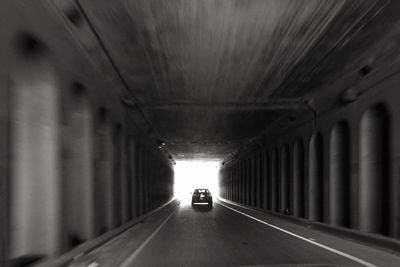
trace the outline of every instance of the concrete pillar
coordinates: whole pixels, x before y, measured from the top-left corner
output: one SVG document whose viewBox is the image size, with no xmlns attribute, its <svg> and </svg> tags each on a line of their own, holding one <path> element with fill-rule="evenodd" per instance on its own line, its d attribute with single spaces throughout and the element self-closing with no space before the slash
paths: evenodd
<svg viewBox="0 0 400 267">
<path fill-rule="evenodd" d="M 231 168 L 231 200 L 234 201 L 234 177 L 235 179 L 234 174 L 234 166 L 232 163 Z"/>
<path fill-rule="evenodd" d="M 257 154 L 253 154 L 251 158 L 252 174 L 252 186 L 253 184 L 252 193 L 252 205 L 253 207 L 257 207 Z"/>
<path fill-rule="evenodd" d="M 305 158 L 304 150 L 304 146 L 302 140 L 297 140 L 294 146 L 293 155 L 293 215 L 297 217 L 304 217 L 304 209 L 305 205 L 304 198 L 305 194 L 304 167 L 304 156 Z"/>
<path fill-rule="evenodd" d="M 94 160 L 93 153 L 93 125 L 91 109 L 89 105 L 86 93 L 80 84 L 75 84 L 72 89 L 73 93 L 71 100 L 66 103 L 64 110 L 65 124 L 62 132 L 63 144 L 62 172 L 63 174 L 63 223 L 64 223 L 63 244 L 64 249 L 68 250 L 77 245 L 95 237 L 94 218 L 94 187 L 93 164 Z"/>
<path fill-rule="evenodd" d="M 122 225 L 122 212 L 123 208 L 122 195 L 123 194 L 122 187 L 122 145 L 122 138 L 123 134 L 122 131 L 122 127 L 119 123 L 113 127 L 113 170 L 112 181 L 113 203 L 113 211 L 114 223 L 113 227 L 117 227 Z"/>
<path fill-rule="evenodd" d="M 243 199 L 242 201 L 242 190 L 243 186 L 242 181 L 242 163 L 240 160 L 238 163 L 238 202 L 241 203 L 242 203 Z"/>
<path fill-rule="evenodd" d="M 246 171 L 246 164 L 244 160 L 241 162 L 242 166 L 242 172 L 241 170 L 242 180 L 241 178 L 242 182 L 241 191 L 242 204 L 245 204 L 246 202 Z"/>
<path fill-rule="evenodd" d="M 242 174 L 241 183 L 241 196 L 242 202 L 240 203 L 245 204 L 246 202 L 246 196 L 245 192 L 246 188 L 246 169 L 245 162 L 244 159 L 241 163 L 241 176 Z"/>
<path fill-rule="evenodd" d="M 248 168 L 247 172 L 248 182 L 248 202 L 247 202 L 249 206 L 251 206 L 253 205 L 253 201 L 252 199 L 254 195 L 253 193 L 254 189 L 253 178 L 254 177 L 253 174 L 254 167 L 253 166 L 253 161 L 251 157 L 248 160 Z"/>
<path fill-rule="evenodd" d="M 136 173 L 137 167 L 137 147 L 134 139 L 131 136 L 128 141 L 128 148 L 130 152 L 129 154 L 128 161 L 128 168 L 129 172 L 128 174 L 128 178 L 131 182 L 131 186 L 130 189 L 131 193 L 130 197 L 131 207 L 131 219 L 133 219 L 137 217 L 137 171 Z"/>
<path fill-rule="evenodd" d="M 289 148 L 287 144 L 285 144 L 282 148 L 281 152 L 281 156 L 280 187 L 280 203 L 279 210 L 281 213 L 288 214 L 290 213 L 289 208 L 289 185 L 290 165 L 289 152 Z"/>
<path fill-rule="evenodd" d="M 6 80 L 6 77 L 0 74 L 0 266 L 6 266 L 5 262 L 8 252 L 9 228 L 8 230 L 9 218 L 9 182 L 10 146 L 10 126 L 9 122 L 10 110 L 10 90 L 12 89 Z"/>
<path fill-rule="evenodd" d="M 231 168 L 231 177 L 232 175 L 231 181 L 232 179 L 231 186 L 231 200 L 234 201 L 235 197 L 235 167 L 234 163 L 232 163 Z"/>
<path fill-rule="evenodd" d="M 360 128 L 360 138 L 359 155 L 360 159 L 359 196 L 359 228 L 361 231 L 385 234 L 389 233 L 388 232 L 389 190 L 388 186 L 389 182 L 388 173 L 389 175 L 389 122 L 386 110 L 381 106 L 376 106 L 366 111 L 362 118 Z"/>
<path fill-rule="evenodd" d="M 350 153 L 349 149 L 350 145 L 349 138 L 349 129 L 346 123 L 340 122 L 333 127 L 330 138 L 329 179 L 329 212 L 330 224 L 337 226 L 349 226 L 349 213 L 350 199 L 349 195 L 350 191 L 350 161 Z"/>
<path fill-rule="evenodd" d="M 12 75 L 11 100 L 11 119 L 12 141 L 10 145 L 12 154 L 10 188 L 11 203 L 10 240 L 10 257 L 13 258 L 29 254 L 44 255 L 54 255 L 60 251 L 61 221 L 61 214 L 60 210 L 61 204 L 60 190 L 61 184 L 60 171 L 60 137 L 59 110 L 60 108 L 58 82 L 53 71 L 53 66 L 48 61 L 34 61 L 21 64 L 19 72 Z"/>
<path fill-rule="evenodd" d="M 231 166 L 229 166 L 227 170 L 228 182 L 228 199 L 231 200 L 232 200 L 231 191 L 232 183 L 232 179 Z"/>
<path fill-rule="evenodd" d="M 143 162 L 142 160 L 143 167 L 143 197 L 144 195 L 143 204 L 143 212 L 144 214 L 148 212 L 149 194 L 148 188 L 149 176 L 149 167 L 148 169 L 149 163 L 149 159 L 147 151 L 144 148 L 143 151 Z"/>
<path fill-rule="evenodd" d="M 322 137 L 319 132 L 311 137 L 309 151 L 310 149 L 309 156 L 310 154 L 309 165 L 309 218 L 307 219 L 318 221 L 322 221 L 323 209 L 323 181 L 322 177 L 323 169 L 322 162 L 323 164 L 323 158 Z"/>
<path fill-rule="evenodd" d="M 141 216 L 143 213 L 143 204 L 142 206 L 143 200 L 143 182 L 142 178 L 143 174 L 142 172 L 143 168 L 142 163 L 142 156 L 143 154 L 141 145 L 137 143 L 136 148 L 136 156 L 137 154 L 136 161 L 136 186 L 136 204 L 137 216 Z"/>
<path fill-rule="evenodd" d="M 261 163 L 262 159 L 262 155 L 261 153 L 257 153 L 256 158 L 256 165 L 255 163 L 256 169 L 256 207 L 260 208 L 261 206 L 262 200 L 262 196 L 261 192 L 262 188 L 262 183 L 261 179 L 262 175 L 261 176 L 262 171 L 262 167 Z"/>
<path fill-rule="evenodd" d="M 239 168 L 239 163 L 236 162 L 235 165 L 235 201 L 238 202 L 239 202 L 239 180 L 240 182 L 239 177 L 240 179 L 239 174 L 240 176 Z"/>
<path fill-rule="evenodd" d="M 96 235 L 100 235 L 113 228 L 114 223 L 113 220 L 112 189 L 112 169 L 111 154 L 112 148 L 111 133 L 111 129 L 107 112 L 105 109 L 101 108 L 97 115 L 95 127 L 95 144 L 94 148 L 95 154 L 95 165 L 94 172 L 95 188 L 94 192 L 95 200 L 95 229 Z"/>
<path fill-rule="evenodd" d="M 273 149 L 271 155 L 271 182 L 270 198 L 271 206 L 271 211 L 278 211 L 278 153 L 277 149 Z"/>
<path fill-rule="evenodd" d="M 238 164 L 238 174 L 239 178 L 238 189 L 238 201 L 239 203 L 243 203 L 243 173 L 242 175 L 243 169 L 243 163 L 241 160 Z"/>
<path fill-rule="evenodd" d="M 269 205 L 270 201 L 269 200 L 270 196 L 269 191 L 270 186 L 269 163 L 269 156 L 267 151 L 265 151 L 263 155 L 262 163 L 263 167 L 262 171 L 263 187 L 263 191 L 262 189 L 263 195 L 263 201 L 262 208 L 265 209 L 269 209 Z"/>
<path fill-rule="evenodd" d="M 249 181 L 250 183 L 249 174 L 249 163 L 247 159 L 244 162 L 244 194 L 245 198 L 244 200 L 244 204 L 249 205 Z"/>
<path fill-rule="evenodd" d="M 129 152 L 130 154 L 128 140 L 126 131 L 122 131 L 121 144 L 121 180 L 122 180 L 121 184 L 122 200 L 121 199 L 122 205 L 122 224 L 126 223 L 130 220 L 131 216 L 131 201 L 130 203 L 131 195 L 131 181 L 129 175 L 128 162 Z"/>
</svg>

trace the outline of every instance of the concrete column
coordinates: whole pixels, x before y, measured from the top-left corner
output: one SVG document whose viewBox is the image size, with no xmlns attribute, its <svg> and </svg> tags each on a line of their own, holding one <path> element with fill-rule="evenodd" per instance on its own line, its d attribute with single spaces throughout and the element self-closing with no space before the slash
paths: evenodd
<svg viewBox="0 0 400 267">
<path fill-rule="evenodd" d="M 272 153 L 271 154 L 271 166 L 270 164 L 271 170 L 271 184 L 270 197 L 271 207 L 271 211 L 278 211 L 278 153 L 276 149 L 273 149 Z"/>
<path fill-rule="evenodd" d="M 252 206 L 253 188 L 253 165 L 252 158 L 250 157 L 247 162 L 248 165 L 246 166 L 248 167 L 247 169 L 248 187 L 248 205 L 251 206 Z"/>
<path fill-rule="evenodd" d="M 128 179 L 131 180 L 131 185 L 130 189 L 131 193 L 130 197 L 131 207 L 131 219 L 133 219 L 137 217 L 137 159 L 136 161 L 137 155 L 137 147 L 134 139 L 131 137 L 128 142 L 128 148 L 130 151 L 128 161 L 128 166 L 129 172 Z"/>
<path fill-rule="evenodd" d="M 235 164 L 235 201 L 239 203 L 240 201 L 240 193 L 239 189 L 240 183 L 240 170 L 239 168 L 240 164 L 241 163 L 237 162 Z"/>
<path fill-rule="evenodd" d="M 230 171 L 228 166 L 226 169 L 226 198 L 229 199 L 230 199 L 230 191 L 229 193 L 230 187 Z"/>
<path fill-rule="evenodd" d="M 323 186 L 322 180 L 323 167 L 322 165 L 323 159 L 322 138 L 321 134 L 317 133 L 311 137 L 309 151 L 310 149 L 309 172 L 309 220 L 322 221 L 323 210 Z"/>
<path fill-rule="evenodd" d="M 246 162 L 244 159 L 242 162 L 242 204 L 246 204 L 246 197 L 247 199 L 246 193 L 246 189 L 247 191 L 246 187 L 247 181 L 246 176 L 247 178 L 246 171 Z"/>
<path fill-rule="evenodd" d="M 64 108 L 65 120 L 65 125 L 62 132 L 63 144 L 62 172 L 63 174 L 63 221 L 64 225 L 63 242 L 64 249 L 67 250 L 95 237 L 94 218 L 94 187 L 93 164 L 94 160 L 93 155 L 93 124 L 91 110 L 83 88 L 79 84 L 75 84 L 73 90 L 73 95 Z"/>
<path fill-rule="evenodd" d="M 288 145 L 284 145 L 282 148 L 281 153 L 281 157 L 280 188 L 280 204 L 279 211 L 282 213 L 288 214 L 290 213 L 289 208 L 289 180 L 290 168 L 289 153 L 289 149 Z"/>
<path fill-rule="evenodd" d="M 143 214 L 146 214 L 148 211 L 148 198 L 149 200 L 148 191 L 148 156 L 147 152 L 144 147 L 143 149 L 143 153 L 142 157 L 143 157 L 142 163 L 143 167 L 142 172 L 143 170 L 143 182 L 142 186 L 143 194 Z"/>
<path fill-rule="evenodd" d="M 244 204 L 245 204 L 246 199 L 245 194 L 246 184 L 246 180 L 245 165 L 245 161 L 242 160 L 241 165 L 241 196 L 241 203 Z"/>
<path fill-rule="evenodd" d="M 121 199 L 122 204 L 121 209 L 122 207 L 122 224 L 126 223 L 130 220 L 131 216 L 131 201 L 130 203 L 131 195 L 131 180 L 129 176 L 128 161 L 128 157 L 130 157 L 129 152 L 130 154 L 129 147 L 126 130 L 122 132 L 121 141 L 121 180 L 122 180 L 121 184 L 122 200 Z"/>
<path fill-rule="evenodd" d="M 262 200 L 262 196 L 261 192 L 262 188 L 261 174 L 262 170 L 261 159 L 262 161 L 262 155 L 259 153 L 257 153 L 256 158 L 256 165 L 255 163 L 256 169 L 256 204 L 255 202 L 256 207 L 260 208 L 261 206 Z"/>
<path fill-rule="evenodd" d="M 263 184 L 263 191 L 262 189 L 263 195 L 263 201 L 262 208 L 265 209 L 269 209 L 269 200 L 270 196 L 269 191 L 269 183 L 270 185 L 269 177 L 270 179 L 269 170 L 269 160 L 268 153 L 266 150 L 263 154 L 262 164 L 263 166 L 262 174 Z"/>
<path fill-rule="evenodd" d="M 232 164 L 229 168 L 230 185 L 229 190 L 229 199 L 232 200 L 233 200 L 233 171 Z"/>
<path fill-rule="evenodd" d="M 136 205 L 137 215 L 138 217 L 142 215 L 143 213 L 143 163 L 142 165 L 143 157 L 143 153 L 142 148 L 140 144 L 137 144 L 136 149 L 136 156 L 137 154 L 136 161 L 136 167 L 137 165 L 136 172 L 136 186 L 137 184 L 136 191 L 136 201 L 137 207 Z"/>
<path fill-rule="evenodd" d="M 60 210 L 61 204 L 60 190 L 61 184 L 60 171 L 60 150 L 59 97 L 58 82 L 53 71 L 53 67 L 49 62 L 42 61 L 38 62 L 25 62 L 21 64 L 19 72 L 12 76 L 11 99 L 11 124 L 12 134 L 11 151 L 12 155 L 10 187 L 11 204 L 10 239 L 10 259 L 28 254 L 47 255 L 55 255 L 60 251 L 61 221 L 61 214 Z"/>
<path fill-rule="evenodd" d="M 113 228 L 114 223 L 113 218 L 112 192 L 111 188 L 112 184 L 112 170 L 111 153 L 112 149 L 111 132 L 108 115 L 105 109 L 100 109 L 97 115 L 95 127 L 95 146 L 94 144 L 95 158 L 94 174 L 95 186 L 94 194 L 95 204 L 95 229 L 96 235 L 100 235 Z"/>
<path fill-rule="evenodd" d="M 337 226 L 349 226 L 349 210 L 350 176 L 349 178 L 350 173 L 349 166 L 350 154 L 349 148 L 350 144 L 349 139 L 349 130 L 347 125 L 343 122 L 335 124 L 332 130 L 330 138 L 329 179 L 329 212 L 330 224 Z"/>
<path fill-rule="evenodd" d="M 360 159 L 359 198 L 359 228 L 361 231 L 385 234 L 388 234 L 389 190 L 388 185 L 389 183 L 388 172 L 389 166 L 389 122 L 386 110 L 381 106 L 375 106 L 366 112 L 362 118 L 360 128 L 360 138 L 359 155 Z"/>
<path fill-rule="evenodd" d="M 228 193 L 227 191 L 228 195 L 227 196 L 229 200 L 232 200 L 231 191 L 232 183 L 232 179 L 231 166 L 229 166 L 227 170 L 228 184 Z"/>
<path fill-rule="evenodd" d="M 239 191 L 239 203 L 242 203 L 243 205 L 243 163 L 241 160 L 239 163 L 239 183 L 238 187 Z"/>
<path fill-rule="evenodd" d="M 248 203 L 247 199 L 248 195 L 247 196 L 248 190 L 248 168 L 247 159 L 243 161 L 243 171 L 244 179 L 243 177 L 244 193 L 244 204 L 246 204 Z"/>
<path fill-rule="evenodd" d="M 6 266 L 5 263 L 8 252 L 9 231 L 8 227 L 9 221 L 9 182 L 10 146 L 10 126 L 9 122 L 10 104 L 10 84 L 7 83 L 5 76 L 0 75 L 0 266 Z"/>
<path fill-rule="evenodd" d="M 251 158 L 251 206 L 256 207 L 257 189 L 257 168 L 256 163 L 257 159 L 255 154 Z"/>
<path fill-rule="evenodd" d="M 304 156 L 305 158 L 304 150 L 304 146 L 302 140 L 297 140 L 294 146 L 293 155 L 293 215 L 297 217 L 304 217 L 304 209 L 305 205 L 304 200 L 305 185 L 304 176 Z"/>
<path fill-rule="evenodd" d="M 235 199 L 234 197 L 235 202 L 239 202 L 239 193 L 238 195 L 239 191 L 238 189 L 239 183 L 239 165 L 236 161 L 235 166 Z"/>
<path fill-rule="evenodd" d="M 122 138 L 123 134 L 122 131 L 122 127 L 119 123 L 113 127 L 113 172 L 112 181 L 113 203 L 113 208 L 114 214 L 113 212 L 114 222 L 113 227 L 117 227 L 122 225 L 122 214 L 123 206 L 122 197 L 123 193 L 122 188 L 122 168 L 123 170 L 122 163 Z"/>
<path fill-rule="evenodd" d="M 231 200 L 234 201 L 235 197 L 235 168 L 234 164 L 232 164 L 231 169 L 232 182 L 231 187 Z"/>
</svg>

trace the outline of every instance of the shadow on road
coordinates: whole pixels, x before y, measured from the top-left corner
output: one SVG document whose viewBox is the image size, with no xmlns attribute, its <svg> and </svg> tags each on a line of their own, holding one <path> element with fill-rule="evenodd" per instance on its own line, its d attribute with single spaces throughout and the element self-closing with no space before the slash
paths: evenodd
<svg viewBox="0 0 400 267">
<path fill-rule="evenodd" d="M 192 205 L 193 210 L 197 212 L 208 212 L 212 210 L 213 208 L 213 206 L 205 205 L 193 204 L 195 205 Z"/>
</svg>

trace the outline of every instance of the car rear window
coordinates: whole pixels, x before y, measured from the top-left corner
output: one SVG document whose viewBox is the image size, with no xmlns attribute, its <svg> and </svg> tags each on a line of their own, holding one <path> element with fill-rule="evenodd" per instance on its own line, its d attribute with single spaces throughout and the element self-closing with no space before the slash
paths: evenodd
<svg viewBox="0 0 400 267">
<path fill-rule="evenodd" d="M 209 190 L 207 189 L 197 189 L 196 188 L 195 193 L 209 193 Z"/>
</svg>

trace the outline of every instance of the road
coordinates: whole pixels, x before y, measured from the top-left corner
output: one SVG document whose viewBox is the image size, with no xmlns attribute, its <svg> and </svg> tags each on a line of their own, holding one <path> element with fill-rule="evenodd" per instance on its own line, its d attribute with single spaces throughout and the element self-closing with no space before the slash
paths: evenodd
<svg viewBox="0 0 400 267">
<path fill-rule="evenodd" d="M 241 266 L 266 265 L 297 264 L 316 264 L 359 265 L 354 261 L 312 244 L 256 221 L 248 217 L 231 210 L 219 204 L 214 204 L 212 210 L 203 205 L 196 208 L 187 205 L 178 209 L 152 237 L 133 255 L 126 260 L 123 266 Z"/>
<path fill-rule="evenodd" d="M 212 209 L 202 206 L 193 208 L 188 204 L 172 204 L 145 218 L 123 233 L 101 246 L 75 259 L 69 266 L 77 267 L 116 266 L 124 267 L 137 266 L 141 267 L 216 266 L 366 266 L 370 267 L 379 266 L 400 266 L 400 256 L 390 251 L 384 251 L 373 247 L 367 246 L 353 240 L 345 239 L 283 219 L 277 216 L 258 211 L 235 206 L 224 202 L 216 202 Z"/>
</svg>

